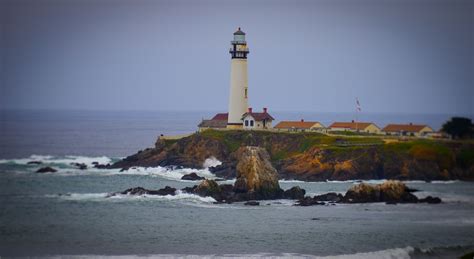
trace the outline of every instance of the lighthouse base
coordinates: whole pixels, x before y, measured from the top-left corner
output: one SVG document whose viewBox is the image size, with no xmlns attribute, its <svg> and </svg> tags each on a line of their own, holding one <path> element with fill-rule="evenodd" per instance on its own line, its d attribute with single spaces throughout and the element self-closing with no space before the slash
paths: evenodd
<svg viewBox="0 0 474 259">
<path fill-rule="evenodd" d="M 243 129 L 243 123 L 228 123 L 226 127 L 228 129 Z"/>
</svg>

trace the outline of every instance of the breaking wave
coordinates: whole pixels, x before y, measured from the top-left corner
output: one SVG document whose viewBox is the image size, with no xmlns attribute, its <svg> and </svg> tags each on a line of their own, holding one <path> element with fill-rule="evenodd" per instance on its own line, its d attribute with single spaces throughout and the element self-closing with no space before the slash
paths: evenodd
<svg viewBox="0 0 474 259">
<path fill-rule="evenodd" d="M 203 166 L 205 168 L 214 167 L 218 166 L 222 164 L 222 162 L 217 159 L 213 156 L 208 158 L 204 161 Z"/>
<path fill-rule="evenodd" d="M 159 254 L 137 255 L 78 255 L 66 256 L 70 258 L 103 258 L 117 258 L 121 259 L 130 258 L 202 258 L 225 258 L 229 257 L 234 259 L 249 258 L 305 258 L 328 259 L 390 259 L 433 258 L 457 258 L 464 254 L 465 254 L 472 250 L 472 246 L 455 246 L 451 247 L 421 248 L 416 248 L 409 246 L 402 248 L 395 248 L 369 252 L 363 252 L 351 254 L 346 254 L 326 256 L 317 256 L 308 254 L 292 253 L 267 253 L 239 254 L 235 253 L 208 254 L 194 254 Z M 61 256 L 51 257 L 54 258 L 62 258 Z"/>
<path fill-rule="evenodd" d="M 11 159 L 0 159 L 0 165 L 4 165 L 8 171 L 20 173 L 31 173 L 42 167 L 50 166 L 58 171 L 54 173 L 47 173 L 47 175 L 69 176 L 84 175 L 110 176 L 117 175 L 137 175 L 155 177 L 161 177 L 166 179 L 186 182 L 190 180 L 181 180 L 182 176 L 191 173 L 195 173 L 200 176 L 209 179 L 214 179 L 217 177 L 209 171 L 209 167 L 220 165 L 220 161 L 213 157 L 206 159 L 204 163 L 204 169 L 200 169 L 173 167 L 132 167 L 127 170 L 117 169 L 100 169 L 94 168 L 95 164 L 105 165 L 119 160 L 119 158 L 111 158 L 104 156 L 98 157 L 76 156 L 61 156 L 39 155 L 33 155 L 27 158 Z M 87 166 L 86 170 L 81 170 L 73 164 L 83 164 Z M 29 162 L 35 162 L 33 165 Z"/>
<path fill-rule="evenodd" d="M 134 167 L 124 171 L 122 171 L 119 169 L 103 170 L 105 175 L 141 175 L 155 177 L 161 177 L 170 180 L 174 180 L 186 182 L 190 180 L 181 180 L 182 176 L 187 175 L 185 174 L 195 173 L 200 176 L 209 179 L 214 179 L 217 177 L 207 169 L 203 169 L 181 168 L 169 167 L 163 167 L 157 166 L 159 167 L 150 167 L 146 168 L 142 167 Z"/>
<path fill-rule="evenodd" d="M 44 197 L 51 198 L 57 198 L 62 200 L 73 201 L 96 201 L 100 202 L 113 201 L 136 201 L 140 200 L 161 201 L 183 201 L 187 202 L 208 203 L 213 203 L 217 201 L 211 197 L 203 197 L 193 194 L 185 193 L 178 190 L 175 195 L 167 195 L 163 196 L 159 195 L 139 195 L 117 194 L 113 195 L 109 193 L 71 193 L 61 194 L 47 195 Z"/>
<path fill-rule="evenodd" d="M 111 163 L 114 160 L 105 156 L 96 157 L 76 156 L 66 156 L 62 157 L 46 155 L 32 155 L 28 158 L 10 159 L 0 159 L 0 164 L 9 164 L 26 165 L 30 162 L 41 162 L 42 164 L 70 166 L 73 163 L 85 164 L 89 167 L 93 167 L 94 163 L 105 164 Z"/>
</svg>

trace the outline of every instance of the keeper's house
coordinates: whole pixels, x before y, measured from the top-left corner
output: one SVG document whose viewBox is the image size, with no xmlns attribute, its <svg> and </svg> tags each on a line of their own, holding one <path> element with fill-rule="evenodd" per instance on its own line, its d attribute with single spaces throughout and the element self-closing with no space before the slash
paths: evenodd
<svg viewBox="0 0 474 259">
<path fill-rule="evenodd" d="M 329 130 L 332 131 L 344 131 L 361 132 L 375 134 L 381 134 L 381 129 L 375 124 L 371 122 L 357 122 L 353 120 L 354 121 L 348 122 L 335 122 L 329 126 Z"/>
<path fill-rule="evenodd" d="M 433 129 L 427 125 L 419 125 L 410 123 L 408 124 L 389 124 L 381 130 L 387 135 L 404 136 L 415 136 L 419 137 L 423 136 L 427 136 L 434 133 Z"/>
<path fill-rule="evenodd" d="M 253 112 L 252 108 L 249 107 L 247 112 L 242 115 L 243 127 L 243 129 L 250 130 L 260 130 L 271 129 L 274 118 L 268 113 L 267 108 L 263 108 L 263 112 Z"/>
<path fill-rule="evenodd" d="M 308 121 L 304 121 L 303 119 L 299 121 L 282 121 L 280 122 L 276 125 L 274 127 L 275 130 L 280 131 L 296 132 L 315 131 L 322 132 L 325 130 L 325 126 L 321 123 L 320 122 Z"/>
</svg>

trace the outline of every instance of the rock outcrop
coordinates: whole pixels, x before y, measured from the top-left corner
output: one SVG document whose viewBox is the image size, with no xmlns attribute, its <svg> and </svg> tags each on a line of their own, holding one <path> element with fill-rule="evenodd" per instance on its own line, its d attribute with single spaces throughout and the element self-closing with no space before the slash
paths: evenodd
<svg viewBox="0 0 474 259">
<path fill-rule="evenodd" d="M 436 197 L 429 196 L 420 200 L 414 195 L 412 194 L 415 190 L 410 189 L 403 183 L 399 181 L 387 181 L 381 184 L 374 185 L 363 183 L 353 186 L 347 191 L 345 195 L 334 193 L 329 193 L 312 197 L 305 197 L 299 200 L 296 205 L 299 206 L 325 205 L 339 203 L 369 203 L 384 202 L 388 204 L 407 203 L 430 203 L 432 204 L 441 203 L 441 199 Z"/>
<path fill-rule="evenodd" d="M 346 193 L 344 197 L 344 202 L 349 203 L 367 203 L 376 202 L 399 203 L 416 203 L 418 200 L 416 196 L 412 194 L 405 184 L 399 181 L 387 181 L 383 183 L 376 185 L 372 185 L 364 183 L 352 186 Z"/>
<path fill-rule="evenodd" d="M 426 140 L 415 140 L 386 143 L 379 137 L 336 137 L 313 133 L 303 133 L 293 134 L 256 131 L 216 131 L 211 130 L 202 132 L 177 140 L 170 140 L 160 139 L 156 142 L 155 147 L 146 149 L 128 157 L 107 168 L 129 168 L 135 166 L 153 167 L 158 166 L 178 166 L 192 168 L 203 168 L 204 161 L 210 157 L 214 157 L 223 163 L 208 169 L 218 177 L 226 179 L 233 179 L 237 177 L 237 166 L 241 153 L 240 148 L 249 145 L 265 149 L 269 155 L 272 166 L 277 170 L 279 179 L 292 179 L 308 181 L 385 179 L 402 180 L 474 180 L 474 160 L 471 155 L 474 145 L 468 142 L 464 143 L 444 141 Z"/>
<path fill-rule="evenodd" d="M 51 167 L 43 167 L 39 169 L 35 172 L 38 173 L 52 173 L 57 172 L 57 170 Z"/>
<path fill-rule="evenodd" d="M 204 180 L 205 178 L 206 177 L 202 177 L 193 172 L 194 173 L 187 174 L 182 176 L 181 179 L 182 180 L 188 180 L 193 181 Z"/>
<path fill-rule="evenodd" d="M 131 195 L 158 195 L 162 196 L 169 195 L 175 195 L 176 193 L 176 189 L 168 186 L 165 186 L 167 187 L 157 190 L 149 190 L 142 187 L 137 187 L 128 189 L 122 192 L 113 194 L 109 196 L 112 196 L 116 194 Z"/>
<path fill-rule="evenodd" d="M 236 169 L 237 173 L 237 177 L 234 186 L 235 193 L 247 193 L 254 194 L 257 199 L 271 199 L 281 197 L 282 191 L 278 182 L 278 174 L 275 168 L 270 164 L 270 157 L 265 149 L 259 147 L 248 146 L 242 147 L 237 151 L 239 157 Z"/>
</svg>

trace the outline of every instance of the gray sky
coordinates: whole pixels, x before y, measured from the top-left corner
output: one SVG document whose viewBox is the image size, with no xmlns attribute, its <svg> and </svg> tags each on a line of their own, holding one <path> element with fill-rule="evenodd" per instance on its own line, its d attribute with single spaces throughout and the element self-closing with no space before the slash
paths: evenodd
<svg viewBox="0 0 474 259">
<path fill-rule="evenodd" d="M 0 0 L 1 46 L 0 80 L 1 86 L 0 109 L 76 109 L 99 110 L 227 110 L 230 69 L 229 43 L 235 30 L 239 25 L 246 33 L 250 51 L 248 62 L 250 105 L 258 109 L 265 106 L 272 110 L 289 111 L 352 112 L 355 108 L 355 98 L 359 97 L 364 112 L 474 114 L 474 1 L 369 0 L 283 1 L 279 0 L 247 1 L 150 1 L 139 0 L 121 1 L 91 1 Z"/>
</svg>

